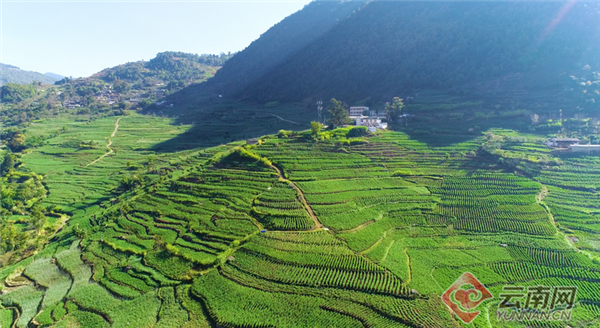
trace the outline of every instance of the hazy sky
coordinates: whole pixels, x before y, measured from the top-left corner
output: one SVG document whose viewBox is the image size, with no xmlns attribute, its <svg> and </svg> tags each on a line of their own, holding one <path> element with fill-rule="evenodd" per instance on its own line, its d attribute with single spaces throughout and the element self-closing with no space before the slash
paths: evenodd
<svg viewBox="0 0 600 328">
<path fill-rule="evenodd" d="M 105 68 L 128 62 L 151 59 L 160 51 L 180 51 L 199 54 L 208 53 L 232 52 L 242 50 L 277 22 L 303 8 L 310 0 L 253 1 L 249 0 L 226 1 L 50 1 L 0 0 L 1 12 L 1 42 L 0 61 L 27 70 L 56 73 L 67 76 L 79 77 L 88 76 Z"/>
</svg>

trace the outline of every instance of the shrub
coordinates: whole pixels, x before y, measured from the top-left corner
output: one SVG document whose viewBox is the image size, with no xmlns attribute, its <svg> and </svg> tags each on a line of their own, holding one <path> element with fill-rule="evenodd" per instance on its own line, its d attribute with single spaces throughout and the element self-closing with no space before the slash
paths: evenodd
<svg viewBox="0 0 600 328">
<path fill-rule="evenodd" d="M 277 135 L 279 139 L 280 138 L 286 138 L 290 136 L 293 132 L 293 131 L 280 130 Z"/>
<path fill-rule="evenodd" d="M 178 255 L 179 253 L 178 248 L 170 244 L 167 244 L 166 247 L 166 251 L 170 253 L 168 254 L 174 255 Z"/>
<path fill-rule="evenodd" d="M 260 163 L 268 168 L 273 164 L 268 159 L 260 156 L 242 147 L 236 147 L 233 151 L 226 156 L 222 157 L 219 161 L 222 163 L 249 162 L 247 161 L 253 162 L 252 161 Z"/>
<path fill-rule="evenodd" d="M 364 136 L 368 134 L 368 128 L 365 126 L 359 126 L 351 128 L 347 135 L 347 138 L 351 138 L 360 137 Z"/>
</svg>

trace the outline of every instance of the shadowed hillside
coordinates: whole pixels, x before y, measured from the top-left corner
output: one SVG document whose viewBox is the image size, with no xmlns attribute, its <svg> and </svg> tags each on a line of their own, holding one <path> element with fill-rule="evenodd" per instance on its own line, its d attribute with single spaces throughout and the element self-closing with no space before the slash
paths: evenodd
<svg viewBox="0 0 600 328">
<path fill-rule="evenodd" d="M 368 105 L 385 101 L 396 95 L 406 95 L 421 89 L 433 89 L 458 94 L 503 99 L 531 99 L 564 94 L 571 75 L 577 75 L 583 68 L 596 72 L 599 65 L 600 33 L 597 3 L 535 2 L 396 2 L 375 1 L 367 3 L 314 2 L 276 25 L 230 61 L 208 83 L 189 87 L 186 103 L 195 98 L 188 93 L 226 96 L 234 99 L 264 103 L 272 101 L 288 102 L 311 101 L 317 97 L 327 99 L 334 97 L 350 102 L 362 102 Z"/>
<path fill-rule="evenodd" d="M 244 50 L 231 59 L 218 75 L 207 84 L 214 93 L 232 95 L 243 90 L 260 78 L 270 73 L 280 65 L 285 65 L 291 56 L 302 50 L 335 26 L 364 6 L 364 1 L 339 2 L 335 1 L 317 1 L 309 4 L 302 10 L 286 18 L 264 33 Z"/>
</svg>

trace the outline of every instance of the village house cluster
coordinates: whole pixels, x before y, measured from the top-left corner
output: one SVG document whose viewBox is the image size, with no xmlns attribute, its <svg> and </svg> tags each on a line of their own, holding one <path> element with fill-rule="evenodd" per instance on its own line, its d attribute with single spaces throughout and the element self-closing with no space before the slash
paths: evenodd
<svg viewBox="0 0 600 328">
<path fill-rule="evenodd" d="M 349 108 L 349 117 L 354 120 L 355 120 L 356 126 L 366 126 L 370 132 L 374 132 L 378 129 L 387 129 L 388 123 L 382 123 L 381 117 L 378 112 L 372 113 L 368 107 L 364 106 L 354 106 Z"/>
</svg>

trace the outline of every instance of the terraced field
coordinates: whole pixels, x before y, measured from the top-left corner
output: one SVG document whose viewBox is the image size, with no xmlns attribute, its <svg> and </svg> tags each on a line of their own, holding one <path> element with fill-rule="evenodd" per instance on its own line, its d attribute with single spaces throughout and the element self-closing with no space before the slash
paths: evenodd
<svg viewBox="0 0 600 328">
<path fill-rule="evenodd" d="M 306 133 L 286 133 L 263 137 L 257 145 L 244 145 L 239 142 L 205 150 L 155 156 L 165 174 L 145 173 L 153 177 L 148 184 L 117 196 L 98 191 L 108 199 L 87 214 L 83 212 L 70 224 L 84 228 L 85 233 L 62 232 L 46 250 L 20 263 L 0 269 L 0 277 L 4 282 L 0 323 L 16 321 L 16 326 L 99 327 L 459 327 L 463 325 L 443 304 L 440 296 L 464 271 L 473 273 L 495 296 L 478 307 L 481 312 L 472 325 L 476 327 L 546 327 L 548 322 L 504 322 L 495 317 L 503 286 L 578 286 L 571 322 L 552 322 L 551 327 L 592 327 L 600 324 L 600 276 L 599 203 L 593 178 L 600 168 L 600 160 L 593 156 L 557 158 L 561 165 L 549 166 L 532 159 L 527 171 L 507 165 L 501 157 L 481 151 L 485 136 L 446 146 L 429 146 L 398 132 L 385 132 L 347 139 L 350 128 L 324 132 L 316 142 Z M 552 156 L 537 139 L 523 134 L 523 141 L 503 144 L 506 156 L 529 152 Z M 120 153 L 79 169 L 112 179 L 101 164 L 116 165 Z M 148 159 L 140 157 L 127 158 L 135 165 Z M 129 117 L 121 120 L 119 130 L 126 129 Z M 49 191 L 61 182 L 48 179 Z M 91 182 L 89 175 L 72 174 Z M 64 202 L 57 195 L 47 201 Z M 92 160 L 102 153 L 89 153 Z M 118 131 L 113 144 L 118 145 Z"/>
<path fill-rule="evenodd" d="M 45 183 L 52 187 L 49 196 L 45 201 L 46 205 L 56 205 L 68 211 L 85 208 L 110 194 L 110 190 L 118 186 L 121 171 L 134 168 L 131 164 L 138 165 L 155 157 L 155 152 L 151 149 L 155 144 L 185 132 L 190 126 L 172 126 L 170 119 L 156 118 L 132 113 L 128 116 L 102 118 L 92 121 L 75 121 L 69 117 L 45 120 L 31 125 L 28 130 L 34 135 L 48 138 L 43 146 L 35 148 L 32 152 L 24 156 L 25 165 L 34 172 L 45 175 Z M 92 141 L 96 148 L 80 148 L 79 143 Z M 106 148 L 108 142 L 113 152 Z M 154 166 L 161 165 L 158 161 Z"/>
</svg>

